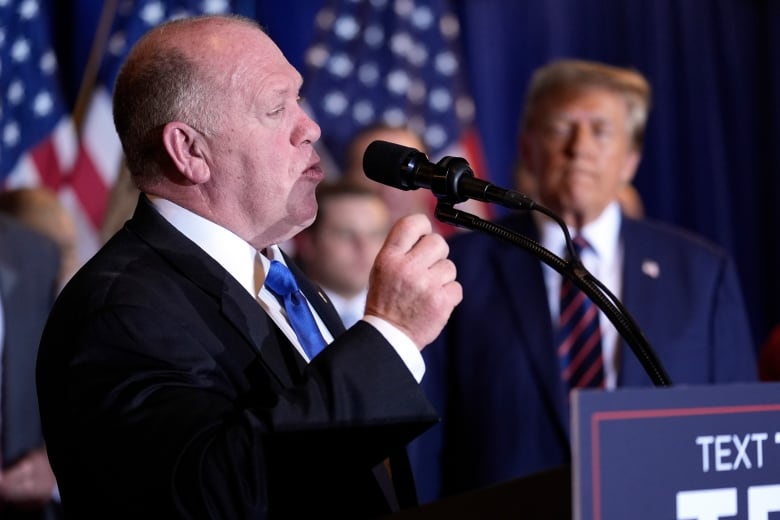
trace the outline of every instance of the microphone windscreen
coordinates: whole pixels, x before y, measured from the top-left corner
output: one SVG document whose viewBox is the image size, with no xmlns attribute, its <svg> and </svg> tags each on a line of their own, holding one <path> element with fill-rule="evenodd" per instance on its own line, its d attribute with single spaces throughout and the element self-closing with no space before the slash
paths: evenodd
<svg viewBox="0 0 780 520">
<path fill-rule="evenodd" d="M 411 189 L 404 178 L 410 164 L 418 155 L 425 158 L 424 154 L 413 148 L 407 147 L 386 141 L 376 140 L 367 147 L 363 159 L 363 169 L 366 176 L 375 181 L 383 184 L 402 189 Z"/>
</svg>

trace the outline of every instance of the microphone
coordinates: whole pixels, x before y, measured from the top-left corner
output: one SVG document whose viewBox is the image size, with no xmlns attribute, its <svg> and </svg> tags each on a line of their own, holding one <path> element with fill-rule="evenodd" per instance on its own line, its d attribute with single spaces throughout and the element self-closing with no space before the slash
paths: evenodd
<svg viewBox="0 0 780 520">
<path fill-rule="evenodd" d="M 423 188 L 431 190 L 439 199 L 443 199 L 454 204 L 470 199 L 500 204 L 508 208 L 530 210 L 536 207 L 535 201 L 519 192 L 499 187 L 475 177 L 473 171 L 466 160 L 462 158 L 448 156 L 443 158 L 437 163 L 432 163 L 424 153 L 412 148 L 385 141 L 375 140 L 367 147 L 363 159 L 363 168 L 367 177 L 377 182 L 403 190 L 412 190 Z"/>
</svg>

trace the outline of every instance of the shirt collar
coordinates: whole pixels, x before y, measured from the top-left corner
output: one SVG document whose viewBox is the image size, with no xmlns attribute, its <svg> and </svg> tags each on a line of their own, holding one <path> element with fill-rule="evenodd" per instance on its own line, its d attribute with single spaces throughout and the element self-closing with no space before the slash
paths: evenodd
<svg viewBox="0 0 780 520">
<path fill-rule="evenodd" d="M 258 255 L 254 247 L 229 230 L 170 201 L 159 197 L 148 196 L 153 205 L 162 216 L 179 231 L 202 249 L 219 264 L 245 288 L 253 297 L 257 297 L 255 260 Z M 263 272 L 267 270 L 268 259 L 265 259 Z M 274 247 L 279 258 L 281 258 L 278 248 Z"/>
<path fill-rule="evenodd" d="M 579 232 L 588 242 L 597 256 L 602 259 L 613 258 L 617 251 L 619 240 L 619 233 L 622 217 L 620 210 L 619 203 L 615 201 L 608 205 L 599 217 L 582 228 Z M 557 223 L 545 216 L 535 213 L 540 234 L 540 243 L 547 249 L 559 255 L 565 256 L 565 238 Z M 572 238 L 576 234 L 577 230 L 569 228 Z"/>
</svg>

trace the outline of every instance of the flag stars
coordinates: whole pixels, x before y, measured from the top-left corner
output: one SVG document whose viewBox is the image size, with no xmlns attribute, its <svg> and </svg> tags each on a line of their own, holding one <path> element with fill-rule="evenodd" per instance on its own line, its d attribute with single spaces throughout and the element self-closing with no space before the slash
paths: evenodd
<svg viewBox="0 0 780 520">
<path fill-rule="evenodd" d="M 11 82 L 8 88 L 7 93 L 7 99 L 10 105 L 19 105 L 23 101 L 25 94 L 24 86 L 21 80 L 16 79 Z"/>
<path fill-rule="evenodd" d="M 448 90 L 441 88 L 436 88 L 431 91 L 429 99 L 429 103 L 432 109 L 441 112 L 446 112 L 452 107 L 452 97 Z"/>
<path fill-rule="evenodd" d="M 366 100 L 357 101 L 353 106 L 352 115 L 355 121 L 362 125 L 370 124 L 374 120 L 375 111 L 372 103 Z"/>
<path fill-rule="evenodd" d="M 10 54 L 14 62 L 20 63 L 25 61 L 29 58 L 31 51 L 30 44 L 25 38 L 21 38 L 16 40 L 12 46 Z"/>
<path fill-rule="evenodd" d="M 438 4 L 415 0 L 344 0 L 338 8 L 326 7 L 317 12 L 316 25 L 322 36 L 307 51 L 306 62 L 313 77 L 307 79 L 307 96 L 321 101 L 312 107 L 322 127 L 331 125 L 337 136 L 334 140 L 346 139 L 358 129 L 379 121 L 392 126 L 409 125 L 415 122 L 417 132 L 423 137 L 432 154 L 438 154 L 457 139 L 461 127 L 473 120 L 474 107 L 464 90 L 460 76 L 463 72 L 458 60 L 457 50 L 448 46 L 456 44 L 460 29 L 457 19 Z M 359 54 L 351 51 L 356 44 L 362 44 Z"/>
<path fill-rule="evenodd" d="M 3 47 L 5 43 L 6 37 L 5 29 L 4 27 L 0 27 L 0 47 Z"/>
<path fill-rule="evenodd" d="M 20 130 L 18 124 L 14 121 L 10 121 L 3 127 L 3 142 L 7 147 L 11 147 L 17 145 L 19 141 L 20 137 Z"/>
<path fill-rule="evenodd" d="M 376 25 L 369 25 L 365 30 L 363 36 L 363 40 L 369 47 L 376 48 L 382 45 L 385 39 L 384 31 L 380 26 Z"/>
<path fill-rule="evenodd" d="M 349 103 L 343 93 L 339 91 L 333 92 L 326 95 L 323 101 L 323 108 L 329 113 L 335 116 L 338 116 L 344 113 Z"/>
<path fill-rule="evenodd" d="M 404 94 L 408 89 L 411 82 L 407 73 L 402 70 L 394 70 L 387 75 L 386 82 L 387 89 L 392 93 L 399 95 Z"/>
<path fill-rule="evenodd" d="M 21 19 L 26 20 L 30 20 L 37 16 L 39 12 L 39 5 L 37 0 L 25 0 L 20 4 L 18 12 Z"/>
<path fill-rule="evenodd" d="M 434 20 L 434 16 L 429 7 L 425 6 L 421 6 L 416 8 L 415 8 L 411 16 L 411 21 L 413 25 L 417 28 L 421 30 L 426 30 L 430 28 Z"/>
<path fill-rule="evenodd" d="M 161 2 L 157 1 L 156 2 L 152 2 L 144 6 L 139 13 L 139 17 L 149 26 L 155 26 L 164 20 L 165 16 L 164 6 Z"/>
<path fill-rule="evenodd" d="M 376 85 L 379 79 L 380 75 L 378 67 L 375 62 L 367 62 L 360 66 L 358 69 L 357 75 L 360 82 L 367 87 L 372 87 Z"/>
<path fill-rule="evenodd" d="M 410 51 L 413 47 L 413 42 L 410 36 L 407 33 L 403 32 L 402 33 L 398 33 L 392 36 L 390 44 L 390 47 L 393 53 L 400 56 L 406 56 Z"/>
<path fill-rule="evenodd" d="M 227 0 L 204 0 L 201 5 L 201 9 L 204 13 L 209 14 L 216 14 L 225 13 L 228 11 L 229 5 Z"/>
<path fill-rule="evenodd" d="M 110 37 L 108 44 L 108 49 L 111 54 L 115 56 L 122 56 L 126 48 L 126 36 L 124 32 L 118 31 Z"/>
<path fill-rule="evenodd" d="M 174 11 L 169 15 L 168 20 L 177 20 L 189 17 L 193 14 L 186 9 L 180 8 Z"/>
<path fill-rule="evenodd" d="M 35 96 L 32 107 L 35 114 L 40 117 L 45 117 L 52 113 L 54 107 L 54 103 L 51 94 L 47 91 L 43 91 Z"/>
<path fill-rule="evenodd" d="M 385 123 L 391 126 L 403 126 L 406 122 L 407 118 L 406 117 L 405 111 L 397 107 L 391 107 L 384 111 L 383 115 L 383 119 Z"/>
<path fill-rule="evenodd" d="M 328 68 L 329 72 L 338 77 L 345 78 L 351 74 L 354 68 L 354 65 L 350 57 L 343 53 L 339 53 L 331 57 L 328 63 Z"/>
<path fill-rule="evenodd" d="M 41 70 L 44 74 L 51 74 L 55 72 L 57 68 L 57 64 L 56 57 L 53 51 L 50 49 L 41 55 L 39 62 L 39 66 Z"/>
<path fill-rule="evenodd" d="M 456 74 L 458 67 L 458 61 L 454 55 L 449 50 L 438 54 L 435 58 L 434 65 L 437 72 L 446 76 L 453 76 Z"/>
<path fill-rule="evenodd" d="M 428 59 L 428 53 L 426 47 L 418 44 L 413 47 L 408 55 L 408 58 L 411 64 L 418 67 L 423 67 Z"/>
<path fill-rule="evenodd" d="M 345 41 L 351 41 L 358 35 L 360 28 L 354 17 L 348 16 L 342 16 L 337 19 L 333 29 L 336 35 L 341 39 Z"/>
<path fill-rule="evenodd" d="M 442 147 L 446 144 L 448 139 L 447 134 L 443 128 L 438 123 L 430 126 L 425 130 L 424 139 L 429 148 L 438 149 Z"/>
</svg>

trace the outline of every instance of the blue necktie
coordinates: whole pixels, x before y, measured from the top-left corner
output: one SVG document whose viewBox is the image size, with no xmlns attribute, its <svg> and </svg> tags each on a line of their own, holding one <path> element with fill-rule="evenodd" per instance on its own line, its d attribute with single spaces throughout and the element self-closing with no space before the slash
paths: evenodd
<svg viewBox="0 0 780 520">
<path fill-rule="evenodd" d="M 567 384 L 569 389 L 583 387 L 602 387 L 604 382 L 603 363 L 598 308 L 586 295 L 567 278 L 563 278 L 561 286 L 560 314 L 557 344 L 562 373 L 562 380 Z M 590 246 L 584 238 L 577 236 L 573 241 L 577 255 Z"/>
<path fill-rule="evenodd" d="M 326 343 L 321 334 L 304 296 L 301 292 L 290 270 L 280 262 L 272 259 L 265 281 L 266 287 L 282 301 L 288 321 L 292 327 L 300 343 L 310 360 L 312 359 L 325 347 Z"/>
</svg>

